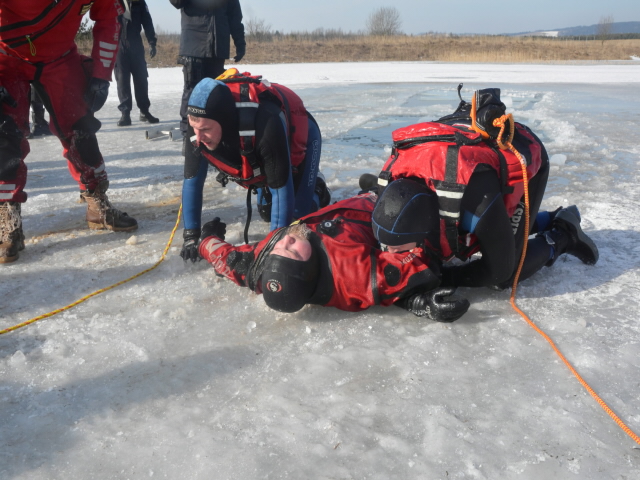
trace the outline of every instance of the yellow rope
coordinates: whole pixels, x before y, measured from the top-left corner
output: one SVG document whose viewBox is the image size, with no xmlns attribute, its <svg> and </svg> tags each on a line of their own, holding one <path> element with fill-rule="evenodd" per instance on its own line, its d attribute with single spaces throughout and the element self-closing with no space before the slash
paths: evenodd
<svg viewBox="0 0 640 480">
<path fill-rule="evenodd" d="M 164 260 L 172 243 L 180 221 L 182 209 L 182 205 L 180 205 L 177 218 L 168 242 L 159 260 L 151 267 L 129 278 L 114 284 L 108 287 L 97 290 L 64 307 L 55 310 L 31 319 L 24 322 L 0 331 L 0 336 L 9 332 L 14 331 L 43 319 L 51 317 L 57 314 L 68 310 L 99 294 L 103 293 L 133 280 L 157 268 Z"/>
<path fill-rule="evenodd" d="M 558 348 L 548 335 L 543 331 L 516 305 L 516 300 L 517 286 L 526 255 L 528 239 L 528 235 L 525 235 L 523 248 L 517 271 L 513 282 L 510 303 L 513 309 L 537 332 L 545 339 L 567 367 L 586 390 L 625 433 L 633 439 L 636 443 L 640 444 L 640 438 L 626 425 L 596 393 L 592 388 L 580 375 L 566 357 L 562 354 Z M 494 120 L 494 126 L 502 128 L 501 129 L 497 139 L 498 146 L 502 149 L 508 149 L 513 152 L 520 161 L 523 175 L 525 206 L 525 232 L 529 233 L 530 215 L 530 209 L 527 172 L 526 167 L 526 161 L 523 157 L 511 143 L 513 136 L 514 124 L 512 115 L 510 114 Z M 508 119 L 511 128 L 511 132 L 507 140 L 503 141 L 503 136 L 505 127 Z"/>
</svg>

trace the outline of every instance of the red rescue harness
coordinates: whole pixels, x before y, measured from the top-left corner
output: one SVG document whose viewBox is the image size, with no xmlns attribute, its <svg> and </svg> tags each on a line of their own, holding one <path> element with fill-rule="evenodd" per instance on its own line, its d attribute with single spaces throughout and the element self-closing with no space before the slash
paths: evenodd
<svg viewBox="0 0 640 480">
<path fill-rule="evenodd" d="M 476 168 L 481 164 L 490 166 L 497 172 L 502 183 L 503 199 L 509 215 L 513 214 L 524 193 L 523 177 L 520 160 L 509 150 L 500 150 L 493 140 L 486 139 L 464 125 L 450 125 L 434 122 L 426 122 L 398 129 L 392 133 L 393 149 L 379 176 L 379 182 L 383 187 L 389 182 L 399 178 L 412 178 L 421 180 L 438 195 L 440 220 L 440 247 L 444 258 L 458 257 L 467 258 L 477 250 L 475 236 L 471 235 L 464 241 L 458 234 L 461 212 L 461 201 L 470 179 Z M 527 171 L 529 180 L 536 175 L 542 163 L 542 148 L 528 128 L 516 122 L 514 142 L 527 161 Z"/>
<path fill-rule="evenodd" d="M 234 98 L 239 117 L 239 128 L 241 155 L 242 161 L 239 167 L 213 155 L 205 154 L 206 158 L 221 172 L 229 179 L 234 181 L 245 187 L 253 186 L 260 187 L 266 183 L 266 176 L 264 172 L 262 163 L 258 160 L 255 153 L 256 139 L 255 117 L 261 101 L 268 100 L 274 102 L 280 106 L 287 131 L 292 170 L 295 176 L 298 167 L 305 158 L 308 130 L 308 115 L 303 103 L 299 96 L 285 86 L 263 80 L 261 76 L 252 76 L 249 72 L 231 74 L 219 80 L 227 84 Z"/>
</svg>

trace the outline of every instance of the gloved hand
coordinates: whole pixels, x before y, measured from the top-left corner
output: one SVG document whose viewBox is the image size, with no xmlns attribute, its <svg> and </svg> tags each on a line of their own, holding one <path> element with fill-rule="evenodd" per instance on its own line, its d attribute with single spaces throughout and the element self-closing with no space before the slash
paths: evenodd
<svg viewBox="0 0 640 480">
<path fill-rule="evenodd" d="M 149 52 L 150 58 L 154 58 L 156 55 L 157 51 L 156 44 L 151 44 L 150 47 Z"/>
<path fill-rule="evenodd" d="M 92 113 L 100 110 L 106 101 L 108 95 L 109 85 L 109 81 L 100 78 L 92 77 L 85 93 L 85 100 Z"/>
<path fill-rule="evenodd" d="M 12 97 L 4 86 L 0 86 L 0 104 L 5 103 L 11 107 L 13 108 L 17 108 L 17 104 L 14 98 Z"/>
<path fill-rule="evenodd" d="M 444 288 L 440 287 L 431 291 L 420 294 L 416 294 L 395 303 L 406 309 L 415 315 L 421 317 L 425 316 L 435 321 L 442 322 L 452 322 L 458 319 L 467 312 L 470 305 L 468 300 L 459 296 L 453 297 L 456 288 L 448 287 Z"/>
<path fill-rule="evenodd" d="M 222 240 L 225 240 L 226 230 L 226 223 L 222 222 L 219 217 L 215 217 L 213 220 L 208 222 L 203 225 L 199 243 L 205 239 L 212 236 L 216 236 Z"/>
<path fill-rule="evenodd" d="M 236 49 L 236 55 L 234 58 L 235 63 L 238 63 L 245 56 L 246 50 L 246 46 L 242 45 L 243 46 L 237 46 Z"/>
<path fill-rule="evenodd" d="M 201 229 L 184 229 L 183 236 L 184 242 L 181 250 L 180 255 L 185 262 L 189 260 L 193 263 L 202 260 L 198 253 L 198 244 L 201 232 Z"/>
</svg>

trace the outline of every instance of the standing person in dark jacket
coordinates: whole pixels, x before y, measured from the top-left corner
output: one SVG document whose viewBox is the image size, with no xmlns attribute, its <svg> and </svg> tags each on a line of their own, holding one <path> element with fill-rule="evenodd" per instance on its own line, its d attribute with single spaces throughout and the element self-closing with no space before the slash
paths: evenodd
<svg viewBox="0 0 640 480">
<path fill-rule="evenodd" d="M 199 81 L 206 77 L 215 78 L 224 72 L 224 64 L 226 59 L 230 58 L 230 36 L 234 40 L 236 54 L 233 60 L 237 63 L 244 57 L 246 46 L 242 21 L 242 13 L 239 0 L 170 0 L 171 4 L 176 8 L 181 10 L 181 38 L 178 63 L 183 65 L 184 85 L 180 114 L 181 118 L 181 132 L 186 136 L 188 126 L 187 113 L 188 102 L 192 91 Z"/>
<path fill-rule="evenodd" d="M 115 73 L 120 104 L 118 108 L 122 114 L 117 126 L 127 126 L 131 125 L 130 113 L 132 106 L 131 76 L 133 79 L 136 103 L 140 111 L 140 122 L 158 123 L 159 119 L 149 113 L 150 102 L 148 94 L 148 74 L 144 47 L 141 34 L 143 28 L 150 48 L 149 53 L 151 58 L 155 57 L 157 40 L 151 16 L 145 0 L 126 0 L 129 10 L 118 18 L 121 24 L 121 33 L 118 53 L 116 58 Z"/>
</svg>

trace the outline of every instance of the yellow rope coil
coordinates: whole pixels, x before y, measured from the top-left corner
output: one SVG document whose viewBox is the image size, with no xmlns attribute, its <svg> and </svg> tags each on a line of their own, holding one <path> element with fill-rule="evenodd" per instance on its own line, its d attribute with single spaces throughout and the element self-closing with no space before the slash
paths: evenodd
<svg viewBox="0 0 640 480">
<path fill-rule="evenodd" d="M 168 242 L 159 260 L 151 267 L 129 278 L 116 283 L 112 285 L 93 292 L 66 306 L 36 317 L 19 324 L 13 326 L 0 331 L 0 335 L 1 335 L 14 331 L 43 319 L 51 317 L 57 314 L 68 310 L 76 306 L 97 295 L 108 291 L 133 280 L 157 268 L 165 259 L 179 225 L 182 209 L 182 205 L 180 205 L 177 218 Z"/>
</svg>

